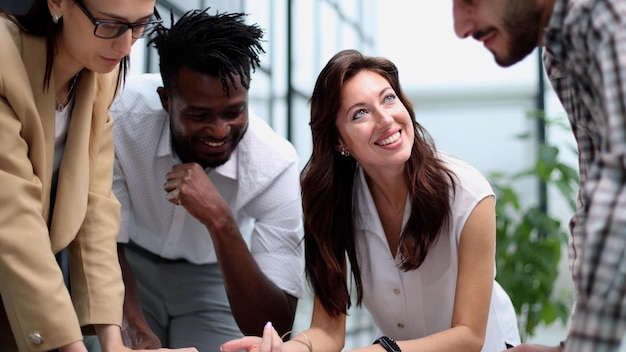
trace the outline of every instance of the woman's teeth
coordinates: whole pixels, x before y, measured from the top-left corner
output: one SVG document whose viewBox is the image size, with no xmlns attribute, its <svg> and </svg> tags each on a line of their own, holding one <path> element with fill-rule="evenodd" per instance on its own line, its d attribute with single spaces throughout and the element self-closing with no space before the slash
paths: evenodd
<svg viewBox="0 0 626 352">
<path fill-rule="evenodd" d="M 400 136 L 400 131 L 397 132 L 391 136 L 383 140 L 376 143 L 376 144 L 380 146 L 384 146 L 390 144 L 399 140 Z"/>
</svg>

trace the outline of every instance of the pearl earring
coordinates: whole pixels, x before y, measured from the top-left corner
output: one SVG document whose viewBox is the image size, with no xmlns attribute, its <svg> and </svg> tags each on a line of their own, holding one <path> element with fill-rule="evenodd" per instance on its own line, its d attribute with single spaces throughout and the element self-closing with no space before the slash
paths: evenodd
<svg viewBox="0 0 626 352">
<path fill-rule="evenodd" d="M 54 24 L 58 24 L 58 22 L 60 18 L 61 17 L 57 14 L 55 14 L 52 16 L 52 20 Z"/>
<path fill-rule="evenodd" d="M 349 157 L 351 155 L 349 151 L 346 148 L 342 147 L 340 149 L 340 154 L 345 157 Z"/>
</svg>

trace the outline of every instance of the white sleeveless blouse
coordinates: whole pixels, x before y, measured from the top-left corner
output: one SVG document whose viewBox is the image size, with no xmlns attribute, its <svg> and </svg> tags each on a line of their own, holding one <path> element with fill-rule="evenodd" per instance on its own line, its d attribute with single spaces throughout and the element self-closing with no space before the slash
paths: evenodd
<svg viewBox="0 0 626 352">
<path fill-rule="evenodd" d="M 430 335 L 450 328 L 453 309 L 458 271 L 458 252 L 461 232 L 468 217 L 479 201 L 494 193 L 486 178 L 472 166 L 445 153 L 439 153 L 447 166 L 456 176 L 456 191 L 452 203 L 452 218 L 451 231 L 442 233 L 433 248 L 429 251 L 425 261 L 418 269 L 406 272 L 399 269 L 389 250 L 387 241 L 362 169 L 356 174 L 354 200 L 356 213 L 355 222 L 357 253 L 361 267 L 364 293 L 362 302 L 375 319 L 381 335 L 386 335 L 398 340 L 414 339 Z M 494 284 L 483 352 L 500 352 L 505 349 L 505 344 L 518 345 L 520 341 L 515 312 L 510 299 L 498 283 L 494 279 Z M 403 223 L 405 225 L 410 213 L 410 202 L 407 198 Z"/>
</svg>

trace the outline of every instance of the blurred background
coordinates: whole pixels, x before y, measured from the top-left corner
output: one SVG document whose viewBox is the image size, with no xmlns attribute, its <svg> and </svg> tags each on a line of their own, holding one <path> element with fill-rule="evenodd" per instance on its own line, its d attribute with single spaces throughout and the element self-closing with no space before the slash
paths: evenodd
<svg viewBox="0 0 626 352">
<path fill-rule="evenodd" d="M 538 49 L 515 67 L 503 69 L 496 65 L 490 53 L 474 40 L 459 40 L 454 34 L 452 22 L 452 1 L 350 0 L 157 0 L 157 7 L 167 27 L 170 23 L 170 13 L 177 18 L 189 9 L 210 7 L 210 11 L 246 12 L 249 23 L 258 23 L 265 32 L 265 51 L 260 69 L 254 74 L 250 92 L 250 108 L 294 144 L 300 156 L 301 167 L 307 161 L 311 150 L 308 100 L 318 73 L 330 57 L 341 49 L 354 48 L 370 55 L 385 56 L 397 64 L 404 89 L 415 106 L 418 121 L 431 133 L 438 147 L 472 164 L 492 180 L 495 189 L 511 189 L 518 198 L 497 198 L 502 207 L 519 202 L 517 208 L 499 208 L 498 217 L 525 225 L 546 217 L 551 221 L 552 229 L 531 231 L 523 236 L 506 225 L 498 229 L 498 279 L 512 296 L 520 318 L 520 328 L 527 341 L 557 345 L 565 336 L 572 286 L 566 258 L 566 235 L 573 197 L 572 178 L 565 180 L 570 191 L 562 194 L 564 176 L 570 168 L 577 171 L 577 158 L 573 149 L 574 143 L 564 112 L 544 76 Z M 349 315 L 346 348 L 369 344 L 374 340 L 375 324 L 365 310 L 353 308 Z M 142 38 L 134 47 L 131 59 L 131 74 L 158 72 L 158 57 Z M 310 322 L 312 303 L 310 293 L 300 302 L 294 330 L 305 329 Z M 23 12 L 30 4 L 31 0 L 0 0 L 0 8 Z M 533 249 L 551 247 L 545 252 Z"/>
</svg>

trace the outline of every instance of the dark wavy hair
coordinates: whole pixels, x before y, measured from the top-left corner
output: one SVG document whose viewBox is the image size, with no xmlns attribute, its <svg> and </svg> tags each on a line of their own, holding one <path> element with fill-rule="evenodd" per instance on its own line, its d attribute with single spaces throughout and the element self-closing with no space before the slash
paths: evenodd
<svg viewBox="0 0 626 352">
<path fill-rule="evenodd" d="M 263 32 L 257 24 L 247 25 L 244 21 L 246 15 L 242 13 L 217 13 L 213 15 L 208 14 L 206 10 L 190 10 L 168 29 L 162 25 L 155 29 L 156 36 L 151 39 L 148 45 L 152 44 L 157 50 L 160 58 L 159 65 L 164 87 L 168 92 L 173 93 L 172 87 L 181 68 L 185 67 L 200 73 L 220 78 L 226 92 L 228 95 L 228 82 L 235 83 L 235 75 L 238 75 L 243 88 L 249 89 L 250 75 L 260 64 L 259 54 L 265 52 L 261 45 Z"/>
<path fill-rule="evenodd" d="M 356 255 L 353 210 L 353 189 L 357 163 L 354 158 L 342 156 L 336 149 L 339 139 L 339 133 L 335 123 L 341 105 L 342 91 L 345 84 L 359 72 L 366 70 L 378 73 L 387 80 L 409 113 L 415 130 L 415 139 L 406 168 L 411 204 L 411 214 L 401 234 L 399 252 L 401 260 L 400 268 L 406 271 L 418 268 L 423 262 L 441 230 L 449 221 L 451 214 L 449 197 L 454 188 L 454 175 L 437 156 L 434 142 L 425 129 L 416 121 L 413 107 L 401 88 L 397 66 L 385 58 L 365 56 L 355 50 L 344 50 L 332 57 L 319 75 L 310 100 L 311 108 L 312 154 L 301 174 L 301 187 L 304 217 L 306 273 L 316 295 L 327 312 L 332 316 L 346 313 L 351 304 L 348 282 L 348 255 L 349 267 L 357 289 L 357 305 L 361 304 L 363 292 L 360 268 Z"/>
<path fill-rule="evenodd" d="M 63 23 L 64 19 L 61 17 L 56 25 L 53 21 L 48 8 L 47 0 L 34 0 L 33 4 L 27 12 L 23 14 L 14 14 L 12 20 L 19 26 L 22 31 L 35 36 L 44 37 L 46 41 L 46 65 L 44 79 L 43 83 L 44 89 L 48 89 L 52 70 L 54 55 L 58 49 L 56 43 L 56 37 Z M 129 67 L 129 57 L 125 56 L 120 63 L 120 69 L 118 75 L 118 81 L 117 88 L 123 82 Z"/>
</svg>

